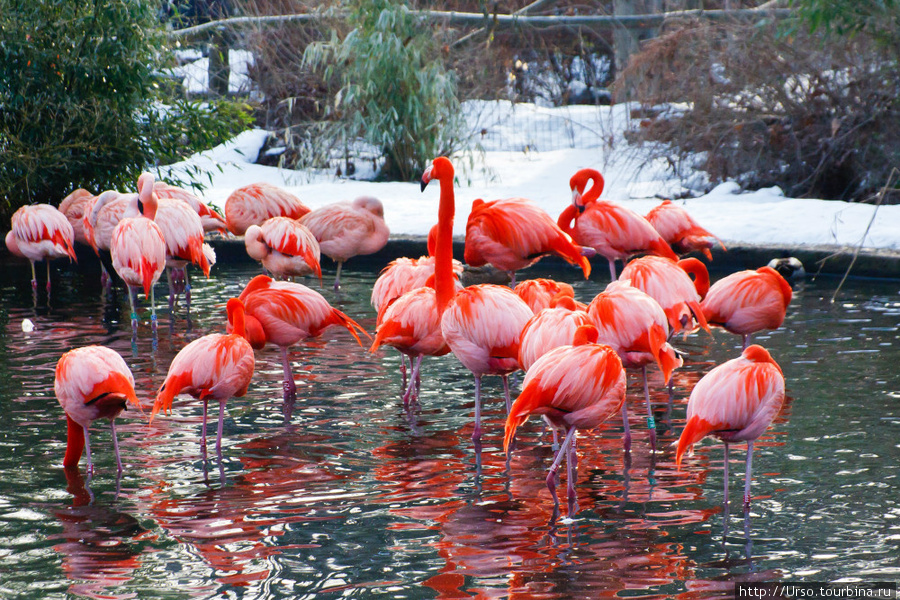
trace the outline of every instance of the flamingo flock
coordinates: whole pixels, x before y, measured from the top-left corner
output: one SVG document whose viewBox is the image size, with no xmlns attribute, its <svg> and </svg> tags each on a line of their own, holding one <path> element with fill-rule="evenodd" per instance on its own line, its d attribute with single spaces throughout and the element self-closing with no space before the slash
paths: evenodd
<svg viewBox="0 0 900 600">
<path fill-rule="evenodd" d="M 556 451 L 545 480 L 558 516 L 560 467 L 565 460 L 569 516 L 576 512 L 577 453 L 576 434 L 622 416 L 623 452 L 631 453 L 626 371 L 633 368 L 641 373 L 651 456 L 660 452 L 649 392 L 648 368 L 660 370 L 665 384 L 689 357 L 675 348 L 675 336 L 708 335 L 713 326 L 741 336 L 742 354 L 708 371 L 690 391 L 684 428 L 674 445 L 678 469 L 686 452 L 707 435 L 720 439 L 725 447 L 725 501 L 728 506 L 728 445 L 747 441 L 744 505 L 749 506 L 753 442 L 769 427 L 785 400 L 785 382 L 780 366 L 766 349 L 749 341 L 752 334 L 781 327 L 792 296 L 790 284 L 770 266 L 735 273 L 711 284 L 705 264 L 685 253 L 698 252 L 711 259 L 710 248 L 721 241 L 667 200 L 645 217 L 599 198 L 605 181 L 597 170 L 583 169 L 571 177 L 572 202 L 555 221 L 526 198 L 474 202 L 466 228 L 465 260 L 471 266 L 489 264 L 510 274 L 512 287 L 493 284 L 463 286 L 458 278 L 463 266 L 453 259 L 454 167 L 447 157 L 438 157 L 423 171 L 422 192 L 434 180 L 439 184 L 438 220 L 430 236 L 428 257 L 396 259 L 380 275 L 372 291 L 376 328 L 371 334 L 314 290 L 292 279 L 313 274 L 321 280 L 320 256 L 325 253 L 337 263 L 334 290 L 339 290 L 341 265 L 352 257 L 379 251 L 389 239 L 382 202 L 368 196 L 311 211 L 290 194 L 262 183 L 244 187 L 229 196 L 224 219 L 145 173 L 138 179 L 136 193 L 76 191 L 63 204 L 66 214 L 49 205 L 24 206 L 16 212 L 6 242 L 10 251 L 31 261 L 33 289 L 37 290 L 36 261 L 67 257 L 74 261 L 76 238 L 110 254 L 112 267 L 128 288 L 133 336 L 138 335 L 137 290 L 149 298 L 153 336 L 157 325 L 153 288 L 165 268 L 176 271 L 169 281 L 186 281 L 178 270 L 193 263 L 207 275 L 216 258 L 204 241 L 204 234 L 226 231 L 243 236 L 248 254 L 266 269 L 227 302 L 223 330 L 196 339 L 179 350 L 155 396 L 150 420 L 171 409 L 175 398 L 185 393 L 203 402 L 201 449 L 206 459 L 207 401 L 219 401 L 216 451 L 221 472 L 223 424 L 228 399 L 247 394 L 259 365 L 254 353 L 270 343 L 280 348 L 284 379 L 284 416 L 287 423 L 297 394 L 288 349 L 334 325 L 344 328 L 363 347 L 363 337 L 370 339 L 369 353 L 390 345 L 409 360 L 409 378 L 404 359 L 401 401 L 409 420 L 419 397 L 422 359 L 451 353 L 474 377 L 472 443 L 478 456 L 482 450 L 482 378 L 488 374 L 502 378 L 506 408 L 502 450 L 509 455 L 517 449 L 516 432 L 530 415 L 540 415 L 553 433 Z M 88 428 L 99 418 L 110 421 L 118 471 L 123 471 L 114 421 L 129 404 L 140 407 L 131 372 L 120 354 L 99 345 L 67 351 L 57 362 L 55 392 L 68 421 L 68 441 L 63 466 L 74 469 L 86 451 L 88 474 L 94 473 Z M 591 275 L 590 258 L 598 254 L 608 261 L 612 282 L 592 299 L 577 300 L 572 285 L 546 278 L 515 282 L 517 271 L 552 253 Z M 520 392 L 514 397 L 510 374 L 525 370 Z M 626 263 L 617 277 L 616 260 Z"/>
</svg>

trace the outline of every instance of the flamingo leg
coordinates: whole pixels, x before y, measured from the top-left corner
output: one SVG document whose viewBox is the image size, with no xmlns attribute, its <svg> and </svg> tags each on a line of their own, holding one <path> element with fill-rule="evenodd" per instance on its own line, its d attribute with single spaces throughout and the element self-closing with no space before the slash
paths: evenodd
<svg viewBox="0 0 900 600">
<path fill-rule="evenodd" d="M 506 405 L 506 411 L 507 417 L 511 410 L 511 401 L 509 383 L 508 379 L 508 375 L 501 375 L 504 389 L 504 394 Z"/>
<path fill-rule="evenodd" d="M 577 512 L 577 500 L 575 486 L 577 479 L 577 461 L 575 429 L 574 426 L 571 430 L 573 435 L 566 461 L 567 465 L 567 491 L 569 515 L 570 517 Z"/>
<path fill-rule="evenodd" d="M 415 381 L 418 376 L 422 360 L 422 354 L 416 357 L 411 373 L 410 382 L 403 396 L 403 401 L 404 409 L 408 411 L 410 406 L 410 402 L 413 397 L 417 398 L 418 394 L 416 388 Z"/>
<path fill-rule="evenodd" d="M 31 263 L 32 276 L 32 280 L 31 282 L 33 291 L 36 291 L 37 287 L 36 270 L 34 261 L 30 261 Z"/>
<path fill-rule="evenodd" d="M 576 430 L 573 426 L 567 430 L 564 440 L 559 449 L 549 470 L 546 482 L 548 488 L 554 501 L 554 505 L 558 506 L 559 502 L 556 490 L 558 470 L 563 458 L 567 456 L 568 450 Z"/>
<path fill-rule="evenodd" d="M 553 440 L 551 448 L 553 452 L 557 451 L 559 447 L 558 434 L 556 428 L 545 414 L 542 417 L 547 427 L 552 433 Z"/>
<path fill-rule="evenodd" d="M 472 435 L 472 439 L 478 447 L 480 446 L 481 428 L 481 377 L 477 374 L 475 377 L 475 422 Z"/>
<path fill-rule="evenodd" d="M 85 445 L 85 453 L 87 461 L 87 474 L 92 475 L 94 471 L 90 446 L 89 432 L 87 426 L 82 426 L 84 431 Z"/>
<path fill-rule="evenodd" d="M 288 347 L 284 345 L 281 349 L 282 361 L 284 377 L 283 383 L 284 395 L 284 403 L 293 402 L 296 398 L 296 384 L 295 384 L 288 354 Z"/>
<path fill-rule="evenodd" d="M 744 507 L 746 511 L 748 509 L 751 501 L 750 493 L 751 483 L 752 454 L 753 450 L 753 440 L 748 441 L 748 446 L 746 462 L 745 482 L 744 499 Z"/>
<path fill-rule="evenodd" d="M 114 420 L 110 419 L 110 424 L 112 436 L 113 446 L 117 464 L 118 473 L 121 474 L 123 470 L 122 465 L 117 437 L 117 434 Z"/>
<path fill-rule="evenodd" d="M 516 283 L 516 272 L 514 271 L 509 271 L 508 273 L 510 276 L 510 282 L 509 287 L 514 290 Z"/>
<path fill-rule="evenodd" d="M 616 281 L 617 279 L 615 263 L 615 259 L 608 259 L 609 267 L 611 278 L 612 281 Z"/>
<path fill-rule="evenodd" d="M 202 458 L 204 462 L 204 466 L 207 458 L 207 421 L 208 401 L 205 397 L 203 400 L 203 406 L 201 430 L 201 444 Z"/>
<path fill-rule="evenodd" d="M 128 291 L 129 299 L 131 310 L 131 320 L 133 335 L 136 336 L 138 327 L 138 317 L 136 311 L 136 290 L 130 286 L 126 286 Z"/>
<path fill-rule="evenodd" d="M 157 336 L 158 324 L 157 317 L 155 309 L 155 294 L 154 289 L 151 285 L 150 293 L 151 315 L 151 327 L 153 334 L 155 340 Z"/>
<path fill-rule="evenodd" d="M 48 296 L 48 300 L 51 289 L 50 266 L 50 262 L 49 258 L 46 262 L 46 270 L 47 274 L 46 285 L 46 289 Z"/>
<path fill-rule="evenodd" d="M 650 401 L 648 381 L 646 371 L 646 366 L 642 366 L 642 374 L 645 400 L 647 411 L 647 425 L 649 432 L 651 447 L 652 452 L 656 452 L 656 427 L 651 405 Z"/>
<path fill-rule="evenodd" d="M 343 261 L 338 261 L 337 265 L 335 281 L 333 286 L 335 290 L 340 290 L 340 277 Z"/>
<path fill-rule="evenodd" d="M 219 411 L 216 446 L 217 455 L 220 465 L 223 458 L 221 446 L 224 426 L 225 404 L 225 400 L 220 400 L 219 405 Z"/>
<path fill-rule="evenodd" d="M 622 415 L 624 431 L 624 450 L 626 455 L 630 453 L 631 445 L 631 436 L 627 410 L 627 403 L 623 401 L 622 408 Z"/>
<path fill-rule="evenodd" d="M 187 321 L 190 322 L 191 289 L 187 267 L 183 270 L 184 284 L 184 292 L 186 315 Z"/>
<path fill-rule="evenodd" d="M 746 349 L 749 343 L 750 338 L 750 334 L 744 334 L 742 337 L 743 342 L 742 347 L 742 352 Z"/>
<path fill-rule="evenodd" d="M 174 321 L 175 293 L 174 286 L 174 282 L 172 273 L 173 267 L 166 267 L 166 273 L 169 292 L 168 299 L 168 305 L 170 316 L 170 324 L 175 322 Z"/>
<path fill-rule="evenodd" d="M 400 370 L 402 375 L 402 389 L 405 393 L 407 386 L 407 376 L 406 355 L 401 352 L 400 366 Z M 411 358 L 409 363 L 412 363 Z"/>
<path fill-rule="evenodd" d="M 729 446 L 727 442 L 724 445 L 724 464 L 723 468 L 724 488 L 724 499 L 723 503 L 724 507 L 724 517 L 727 523 L 729 508 Z"/>
</svg>

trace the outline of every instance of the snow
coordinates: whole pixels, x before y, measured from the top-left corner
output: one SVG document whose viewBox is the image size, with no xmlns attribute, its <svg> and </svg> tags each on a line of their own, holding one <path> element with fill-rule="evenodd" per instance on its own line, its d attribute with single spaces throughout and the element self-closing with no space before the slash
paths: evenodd
<svg viewBox="0 0 900 600">
<path fill-rule="evenodd" d="M 639 124 L 630 118 L 628 105 L 550 108 L 504 102 L 467 102 L 464 106 L 467 121 L 483 152 L 453 157 L 457 172 L 455 235 L 463 236 L 472 200 L 514 197 L 528 197 L 555 218 L 571 200 L 568 180 L 579 168 L 592 167 L 603 173 L 606 183 L 601 199 L 616 202 L 644 215 L 664 198 L 689 194 L 697 196 L 678 201 L 700 224 L 729 244 L 814 245 L 859 245 L 876 209 L 873 205 L 824 200 L 787 198 L 778 187 L 746 192 L 736 182 L 725 182 L 704 193 L 709 186 L 704 174 L 685 167 L 677 177 L 663 160 L 648 161 L 646 152 L 626 142 L 625 133 Z M 223 210 L 228 195 L 236 188 L 262 180 L 287 189 L 312 208 L 371 194 L 384 202 L 386 221 L 394 237 L 424 236 L 437 219 L 438 193 L 436 187 L 422 193 L 418 183 L 378 182 L 337 177 L 333 172 L 289 170 L 254 164 L 268 133 L 258 129 L 244 132 L 227 143 L 175 165 L 161 169 L 162 174 L 172 171 L 189 180 L 189 166 L 199 168 L 206 188 L 200 195 L 207 202 Z M 880 206 L 863 247 L 900 250 L 900 206 Z"/>
</svg>

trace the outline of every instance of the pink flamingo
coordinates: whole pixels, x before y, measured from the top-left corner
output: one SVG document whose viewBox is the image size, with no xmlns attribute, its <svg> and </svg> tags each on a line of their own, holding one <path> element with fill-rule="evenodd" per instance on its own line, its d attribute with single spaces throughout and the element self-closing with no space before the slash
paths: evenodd
<svg viewBox="0 0 900 600">
<path fill-rule="evenodd" d="M 709 327 L 700 306 L 700 302 L 709 289 L 709 277 L 705 264 L 694 258 L 683 259 L 677 263 L 669 259 L 656 256 L 643 256 L 630 261 L 623 270 L 619 279 L 629 281 L 631 285 L 647 294 L 659 303 L 665 313 L 668 320 L 670 336 L 683 330 L 686 333 L 698 326 L 709 332 Z M 689 273 L 695 276 L 692 281 Z"/>
<path fill-rule="evenodd" d="M 538 313 L 542 309 L 550 307 L 551 301 L 561 294 L 574 299 L 574 290 L 570 284 L 546 278 L 539 278 L 522 281 L 516 284 L 513 291 L 528 304 L 534 313 Z M 581 310 L 587 307 L 581 303 L 576 302 Z"/>
<path fill-rule="evenodd" d="M 153 175 L 145 173 L 138 178 L 139 195 L 129 195 L 129 201 L 122 218 L 113 230 L 110 244 L 113 268 L 128 288 L 131 311 L 131 323 L 134 336 L 137 335 L 138 319 L 135 305 L 137 289 L 143 287 L 145 297 L 149 296 L 151 308 L 151 326 L 155 336 L 157 329 L 157 321 L 153 288 L 165 268 L 166 252 L 166 243 L 161 229 L 154 221 L 157 209 L 157 199 L 152 193 L 152 185 L 144 185 L 144 182 L 152 182 Z M 98 197 L 91 214 L 101 209 L 103 203 L 114 198 L 104 193 Z"/>
<path fill-rule="evenodd" d="M 109 419 L 118 472 L 123 472 L 114 419 L 126 408 L 127 401 L 140 408 L 134 389 L 134 380 L 131 372 L 123 359 L 117 352 L 102 346 L 87 346 L 74 349 L 63 354 L 56 365 L 54 387 L 56 396 L 66 415 L 67 421 L 67 447 L 63 463 L 67 469 L 77 467 L 82 455 L 86 449 L 88 474 L 92 474 L 94 469 L 90 450 L 89 427 L 95 421 L 102 418 Z"/>
<path fill-rule="evenodd" d="M 226 401 L 232 397 L 240 397 L 246 394 L 255 369 L 254 351 L 245 337 L 244 307 L 238 299 L 232 298 L 227 303 L 226 308 L 231 334 L 208 334 L 193 341 L 179 351 L 172 361 L 165 379 L 157 394 L 151 414 L 151 421 L 160 410 L 170 411 L 174 397 L 185 393 L 203 401 L 203 413 L 201 435 L 201 447 L 204 462 L 206 458 L 206 440 L 208 400 L 219 401 L 219 411 L 217 437 L 215 446 L 221 469 L 222 452 L 221 445 Z"/>
<path fill-rule="evenodd" d="M 590 247 L 608 260 L 612 280 L 616 281 L 615 260 L 624 260 L 633 255 L 641 253 L 650 253 L 675 260 L 679 259 L 667 243 L 644 217 L 624 207 L 608 202 L 598 200 L 604 186 L 604 179 L 598 171 L 591 169 L 581 169 L 569 180 L 573 196 L 572 204 L 563 211 L 558 220 L 560 228 L 571 235 L 577 243 Z"/>
<path fill-rule="evenodd" d="M 388 241 L 389 230 L 384 220 L 383 204 L 375 197 L 363 196 L 357 198 L 350 203 L 345 202 L 328 205 L 312 211 L 301 218 L 300 222 L 308 228 L 318 240 L 321 252 L 337 263 L 337 268 L 334 286 L 336 290 L 340 287 L 340 275 L 343 263 L 355 256 L 372 254 L 382 249 Z"/>
<path fill-rule="evenodd" d="M 599 341 L 614 347 L 625 368 L 641 368 L 651 447 L 655 452 L 656 444 L 656 430 L 650 401 L 646 367 L 649 363 L 656 362 L 663 374 L 665 383 L 669 381 L 673 370 L 681 366 L 683 361 L 668 342 L 668 321 L 663 310 L 653 298 L 624 281 L 616 281 L 609 284 L 606 289 L 595 297 L 588 307 L 588 312 L 599 331 Z M 626 412 L 623 407 L 623 417 L 625 428 L 625 444 L 626 452 L 630 447 L 630 433 Z"/>
<path fill-rule="evenodd" d="M 526 371 L 542 356 L 554 348 L 565 345 L 571 344 L 575 334 L 579 327 L 589 324 L 593 326 L 593 321 L 586 311 L 578 308 L 573 298 L 560 294 L 552 300 L 549 307 L 539 310 L 527 322 L 521 332 L 518 359 L 520 366 Z"/>
<path fill-rule="evenodd" d="M 255 224 L 259 225 L 269 218 L 277 216 L 286 216 L 294 219 L 298 219 L 310 211 L 296 196 L 276 186 L 266 183 L 255 183 L 237 189 L 227 198 L 225 206 L 225 219 L 229 231 L 235 235 L 243 235 L 249 226 Z"/>
<path fill-rule="evenodd" d="M 677 254 L 685 254 L 695 251 L 700 251 L 711 261 L 712 255 L 710 250 L 714 244 L 713 240 L 718 241 L 723 250 L 726 249 L 721 240 L 699 225 L 684 208 L 676 205 L 669 200 L 664 200 L 661 204 L 650 210 L 645 218 Z"/>
<path fill-rule="evenodd" d="M 31 262 L 32 278 L 32 289 L 36 292 L 37 284 L 35 262 L 43 260 L 47 261 L 47 277 L 46 288 L 49 295 L 51 287 L 50 274 L 50 260 L 68 256 L 71 261 L 77 261 L 73 246 L 74 236 L 73 228 L 63 213 L 49 204 L 24 205 L 16 210 L 11 219 L 11 229 L 5 237 L 5 243 L 9 251 L 14 255 L 27 258 Z"/>
<path fill-rule="evenodd" d="M 284 374 L 285 417 L 289 420 L 296 393 L 296 388 L 288 355 L 288 347 L 308 338 L 320 335 L 323 330 L 332 325 L 344 326 L 361 345 L 361 341 L 358 332 L 370 337 L 358 323 L 342 312 L 332 307 L 321 294 L 301 284 L 283 281 L 276 281 L 265 275 L 258 275 L 249 282 L 239 297 L 245 309 L 246 336 L 254 348 L 261 349 L 267 341 L 280 347 Z"/>
<path fill-rule="evenodd" d="M 201 218 L 184 200 L 169 198 L 159 198 L 155 221 L 163 233 L 166 244 L 166 269 L 169 292 L 169 306 L 170 314 L 174 313 L 174 305 L 178 294 L 184 292 L 187 317 L 190 322 L 191 289 L 186 267 L 191 264 L 200 268 L 207 278 L 211 267 L 216 263 L 216 257 L 213 248 L 204 242 L 204 230 Z M 149 175 L 145 182 L 138 185 L 150 186 L 153 176 Z M 151 186 L 152 195 L 156 196 L 156 186 Z"/>
<path fill-rule="evenodd" d="M 743 349 L 747 347 L 751 334 L 768 329 L 777 329 L 782 325 L 792 296 L 790 284 L 772 268 L 765 266 L 754 271 L 746 270 L 733 273 L 714 283 L 701 304 L 703 314 L 710 325 L 721 327 L 733 334 L 741 335 L 743 339 Z"/>
<path fill-rule="evenodd" d="M 575 446 L 576 430 L 594 428 L 624 408 L 626 389 L 626 375 L 621 361 L 614 350 L 606 345 L 597 344 L 597 330 L 591 325 L 583 325 L 578 328 L 572 345 L 566 345 L 555 348 L 537 360 L 526 373 L 521 393 L 511 407 L 505 424 L 504 451 L 508 453 L 516 430 L 531 414 L 540 414 L 556 429 L 563 431 L 564 439 L 551 465 L 546 482 L 554 501 L 554 518 L 558 513 L 558 498 L 556 492 L 557 471 L 563 459 L 567 461 L 567 491 L 570 517 L 576 509 L 575 472 L 577 460 Z"/>
<path fill-rule="evenodd" d="M 82 225 L 85 237 L 89 244 L 94 250 L 101 262 L 101 283 L 107 290 L 111 285 L 111 278 L 110 273 L 114 272 L 111 261 L 111 249 L 112 233 L 116 226 L 123 217 L 126 207 L 137 194 L 121 194 L 114 190 L 107 190 L 88 201 L 85 207 Z"/>
<path fill-rule="evenodd" d="M 467 221 L 464 260 L 468 265 L 476 267 L 491 263 L 495 268 L 508 272 L 511 278 L 511 287 L 515 287 L 516 271 L 533 265 L 545 255 L 554 254 L 573 264 L 580 266 L 586 279 L 590 276 L 591 266 L 581 247 L 572 241 L 571 236 L 560 228 L 547 213 L 532 202 L 523 198 L 510 198 L 487 202 L 479 199 L 474 201 Z"/>
<path fill-rule="evenodd" d="M 676 455 L 676 463 L 679 470 L 684 452 L 693 449 L 693 445 L 707 435 L 712 435 L 724 442 L 724 502 L 726 514 L 728 509 L 728 461 L 729 443 L 746 441 L 748 445 L 744 494 L 744 507 L 750 507 L 751 472 L 753 443 L 769 426 L 780 410 L 785 397 L 785 383 L 781 368 L 764 348 L 758 345 L 751 345 L 744 349 L 740 357 L 730 360 L 714 368 L 695 385 L 688 402 L 685 427 L 678 441 Z"/>
<path fill-rule="evenodd" d="M 220 233 L 224 235 L 228 230 L 224 217 L 219 213 L 208 205 L 204 203 L 194 194 L 182 188 L 170 185 L 161 181 L 154 182 L 154 191 L 160 199 L 170 198 L 180 200 L 186 203 L 197 213 L 201 220 L 202 226 L 205 233 Z"/>
<path fill-rule="evenodd" d="M 84 231 L 83 220 L 85 210 L 87 205 L 95 196 L 90 192 L 82 188 L 78 188 L 64 198 L 59 205 L 59 211 L 63 213 L 66 217 L 73 229 L 74 235 L 74 241 L 86 245 L 90 245 L 87 239 Z"/>
<path fill-rule="evenodd" d="M 247 252 L 250 257 L 261 262 L 264 268 L 271 274 L 281 279 L 314 273 L 321 282 L 322 277 L 320 263 L 320 246 L 312 232 L 298 220 L 287 217 L 273 217 L 258 225 L 251 225 L 245 232 L 244 241 Z"/>
</svg>

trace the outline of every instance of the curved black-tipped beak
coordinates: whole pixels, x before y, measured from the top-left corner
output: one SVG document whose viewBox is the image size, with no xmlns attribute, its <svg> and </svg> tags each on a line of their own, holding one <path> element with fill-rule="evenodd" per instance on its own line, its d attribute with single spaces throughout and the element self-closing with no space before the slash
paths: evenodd
<svg viewBox="0 0 900 600">
<path fill-rule="evenodd" d="M 426 188 L 429 182 L 424 179 L 420 181 L 420 191 L 424 191 Z"/>
</svg>

